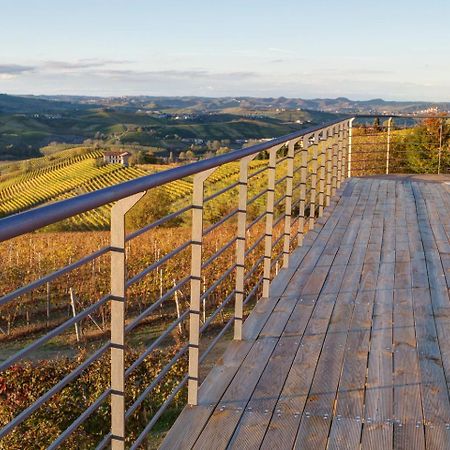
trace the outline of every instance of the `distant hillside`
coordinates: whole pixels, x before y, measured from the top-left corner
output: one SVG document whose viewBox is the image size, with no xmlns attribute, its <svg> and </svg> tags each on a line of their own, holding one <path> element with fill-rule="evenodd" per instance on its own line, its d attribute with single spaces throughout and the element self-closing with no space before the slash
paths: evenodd
<svg viewBox="0 0 450 450">
<path fill-rule="evenodd" d="M 226 145 L 236 149 L 244 140 L 253 139 L 271 138 L 289 133 L 313 124 L 320 124 L 335 118 L 333 114 L 316 111 L 293 110 L 288 112 L 282 108 L 264 109 L 240 107 L 239 102 L 227 101 L 223 99 L 194 100 L 190 101 L 163 99 L 164 105 L 155 106 L 155 102 L 140 98 L 122 99 L 106 99 L 83 97 L 27 97 L 0 95 L 0 160 L 15 160 L 40 156 L 40 149 L 52 142 L 71 144 L 81 144 L 87 139 L 95 139 L 103 145 L 135 144 L 156 147 L 175 154 L 187 150 L 194 143 L 216 140 L 229 141 Z M 177 108 L 168 108 L 173 104 Z"/>
<path fill-rule="evenodd" d="M 225 111 L 229 109 L 253 110 L 264 111 L 284 108 L 293 110 L 299 108 L 307 110 L 334 113 L 413 113 L 433 108 L 443 111 L 450 111 L 450 102 L 399 101 L 386 101 L 382 99 L 376 99 L 361 101 L 352 100 L 342 97 L 333 99 L 325 98 L 309 99 L 280 97 L 278 98 L 232 97 L 215 98 L 187 96 L 179 97 L 159 97 L 145 96 L 101 98 L 97 97 L 55 96 L 41 97 L 53 100 L 61 100 L 85 104 L 98 104 L 125 107 L 140 108 L 167 111 Z"/>
<path fill-rule="evenodd" d="M 65 112 L 73 110 L 86 110 L 87 106 L 78 101 L 72 102 L 68 101 L 64 101 L 56 99 L 52 101 L 40 97 L 26 96 L 13 96 L 4 94 L 0 94 L 0 114 L 15 114 L 19 113 L 26 114 L 33 114 L 46 113 L 48 114 Z"/>
<path fill-rule="evenodd" d="M 151 97 L 147 96 L 102 98 L 98 97 L 54 96 L 13 96 L 2 94 L 0 98 L 0 160 L 14 160 L 40 156 L 40 148 L 54 142 L 65 144 L 80 144 L 87 140 L 95 139 L 102 144 L 109 145 L 133 144 L 155 147 L 174 154 L 189 150 L 191 145 L 215 140 L 224 141 L 220 144 L 237 148 L 244 140 L 270 138 L 286 134 L 314 124 L 320 125 L 341 115 L 356 113 L 416 113 L 435 108 L 441 111 L 450 111 L 450 103 L 410 102 L 397 102 L 378 99 L 366 101 L 354 101 L 344 98 L 331 99 L 269 98 L 233 97 L 219 98 L 191 97 Z"/>
</svg>

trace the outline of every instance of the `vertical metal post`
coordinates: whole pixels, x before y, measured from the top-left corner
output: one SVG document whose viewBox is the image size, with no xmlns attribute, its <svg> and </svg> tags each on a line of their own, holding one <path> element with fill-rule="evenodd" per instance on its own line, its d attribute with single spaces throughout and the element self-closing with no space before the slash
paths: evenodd
<svg viewBox="0 0 450 450">
<path fill-rule="evenodd" d="M 295 150 L 295 146 L 299 139 L 295 140 L 291 140 L 288 144 L 287 163 L 286 182 L 286 186 L 285 213 L 284 235 L 283 250 L 283 267 L 285 268 L 289 267 L 290 245 L 291 228 L 292 218 L 292 206 L 293 184 L 294 158 Z"/>
<path fill-rule="evenodd" d="M 305 226 L 305 208 L 306 194 L 307 172 L 307 161 L 309 141 L 309 136 L 304 136 L 302 140 L 303 144 L 300 155 L 301 160 L 300 163 L 300 193 L 299 206 L 298 225 L 298 229 L 297 236 L 298 246 L 302 246 L 305 232 L 304 228 Z"/>
<path fill-rule="evenodd" d="M 387 144 L 386 163 L 386 174 L 389 174 L 390 154 L 391 134 L 392 117 L 391 116 L 388 120 L 387 140 Z"/>
<path fill-rule="evenodd" d="M 334 125 L 334 131 L 332 137 L 332 177 L 331 196 L 334 196 L 336 192 L 337 184 L 338 162 L 338 151 L 339 129 L 339 125 Z"/>
<path fill-rule="evenodd" d="M 344 122 L 343 124 L 342 143 L 342 159 L 341 176 L 343 182 L 346 179 L 348 175 L 347 171 L 348 161 L 348 122 Z"/>
<path fill-rule="evenodd" d="M 111 210 L 111 336 L 111 446 L 112 450 L 123 450 L 125 445 L 125 317 L 126 295 L 125 281 L 126 273 L 125 248 L 125 214 L 146 192 L 139 193 L 116 202 Z"/>
<path fill-rule="evenodd" d="M 311 184 L 310 201 L 310 207 L 309 228 L 310 230 L 314 228 L 316 209 L 316 202 L 317 180 L 317 168 L 318 152 L 319 134 L 318 132 L 314 134 L 314 143 L 312 151 L 313 151 L 312 160 Z"/>
<path fill-rule="evenodd" d="M 247 216 L 248 175 L 248 170 L 249 162 L 254 159 L 257 155 L 251 155 L 240 160 L 239 189 L 239 194 L 237 220 L 236 263 L 235 304 L 235 313 L 234 336 L 235 340 L 242 340 L 243 311 L 244 287 L 245 267 L 246 234 Z"/>
<path fill-rule="evenodd" d="M 330 206 L 331 197 L 332 175 L 332 153 L 333 149 L 332 142 L 332 136 L 330 140 L 330 135 L 333 136 L 334 132 L 333 128 L 329 128 L 327 131 L 327 139 L 325 143 L 326 147 L 326 167 L 325 174 L 326 178 L 325 201 L 325 206 Z"/>
<path fill-rule="evenodd" d="M 341 123 L 339 124 L 338 133 L 337 155 L 337 175 L 336 188 L 340 188 L 342 181 L 342 175 L 343 147 L 343 124 Z"/>
<path fill-rule="evenodd" d="M 437 173 L 440 174 L 441 170 L 441 159 L 442 155 L 443 137 L 443 131 L 444 119 L 441 119 L 440 123 L 439 132 L 439 144 L 438 163 L 438 169 Z"/>
<path fill-rule="evenodd" d="M 188 405 L 197 405 L 198 401 L 199 367 L 199 344 L 200 338 L 199 334 L 200 322 L 200 303 L 202 283 L 202 269 L 203 229 L 204 181 L 214 172 L 215 169 L 210 169 L 194 175 L 193 184 L 192 213 L 191 276 L 189 326 L 189 357 L 188 380 Z"/>
<path fill-rule="evenodd" d="M 271 270 L 272 248 L 273 227 L 274 207 L 276 168 L 276 162 L 277 152 L 281 145 L 273 147 L 269 150 L 268 181 L 267 191 L 266 216 L 265 243 L 264 261 L 263 288 L 262 296 L 268 298 L 271 279 Z"/>
<path fill-rule="evenodd" d="M 319 214 L 318 212 L 319 217 L 322 217 L 324 208 L 325 181 L 326 152 L 326 147 L 325 142 L 327 130 L 322 130 L 322 137 L 319 143 L 319 150 L 318 152 L 320 156 L 319 184 L 319 194 L 318 198 L 319 208 Z"/>
<path fill-rule="evenodd" d="M 353 124 L 354 118 L 353 118 L 349 120 L 348 127 L 348 145 L 347 156 L 348 154 L 347 163 L 347 176 L 349 179 L 352 175 L 352 146 Z"/>
</svg>

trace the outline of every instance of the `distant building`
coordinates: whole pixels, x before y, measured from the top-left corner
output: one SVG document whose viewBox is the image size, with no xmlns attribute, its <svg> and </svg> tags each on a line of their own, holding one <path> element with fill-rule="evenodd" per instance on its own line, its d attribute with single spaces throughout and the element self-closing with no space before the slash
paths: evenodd
<svg viewBox="0 0 450 450">
<path fill-rule="evenodd" d="M 121 152 L 107 151 L 103 153 L 103 159 L 105 163 L 110 164 L 118 163 L 123 165 L 124 166 L 128 166 L 129 164 L 129 158 L 132 154 L 128 152 Z"/>
</svg>

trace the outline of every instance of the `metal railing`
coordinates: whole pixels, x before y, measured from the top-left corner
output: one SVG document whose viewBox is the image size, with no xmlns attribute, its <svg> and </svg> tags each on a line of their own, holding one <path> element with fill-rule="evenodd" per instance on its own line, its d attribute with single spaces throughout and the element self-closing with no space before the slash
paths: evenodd
<svg viewBox="0 0 450 450">
<path fill-rule="evenodd" d="M 302 243 L 306 230 L 314 227 L 315 219 L 321 216 L 346 177 L 370 173 L 374 170 L 388 173 L 394 166 L 392 156 L 395 152 L 391 129 L 392 121 L 388 119 L 387 128 L 379 131 L 387 140 L 377 144 L 376 169 L 363 166 L 363 151 L 358 139 L 361 135 L 369 136 L 367 129 L 353 127 L 354 117 L 347 117 L 325 125 L 314 127 L 230 153 L 151 175 L 5 218 L 0 221 L 0 242 L 6 241 L 76 215 L 113 202 L 109 244 L 79 259 L 4 294 L 0 299 L 0 308 L 19 302 L 27 295 L 105 256 L 110 255 L 109 292 L 63 321 L 49 331 L 44 332 L 0 363 L 0 375 L 21 361 L 31 357 L 37 350 L 57 337 L 66 335 L 76 324 L 93 317 L 101 308 L 110 307 L 110 338 L 90 351 L 84 360 L 63 376 L 48 390 L 32 401 L 0 429 L 0 442 L 11 433 L 18 433 L 34 413 L 69 385 L 95 362 L 110 355 L 110 382 L 91 404 L 52 442 L 48 442 L 49 448 L 57 448 L 72 436 L 82 424 L 102 406 L 110 402 L 110 430 L 98 439 L 97 448 L 111 447 L 119 450 L 127 444 L 137 449 L 174 400 L 187 387 L 187 403 L 197 405 L 202 365 L 221 338 L 232 332 L 234 339 L 243 339 L 243 323 L 256 299 L 268 296 L 271 281 L 280 267 L 288 268 L 291 251 Z M 148 191 L 188 177 L 194 177 L 191 202 L 136 231 L 127 234 L 125 216 Z M 190 236 L 162 256 L 158 254 L 152 262 L 131 275 L 128 265 L 132 256 L 127 256 L 127 246 L 149 233 L 189 214 Z M 131 438 L 125 425 L 180 363 L 183 370 L 177 376 L 177 383 L 148 417 L 145 426 Z M 165 349 L 164 342 L 171 340 L 178 329 L 177 344 L 173 352 L 167 355 L 155 377 L 146 386 L 135 386 L 136 394 L 130 399 L 127 395 L 131 377 L 157 349 Z M 168 263 L 173 263 L 177 277 L 170 286 L 162 286 L 158 295 L 148 299 L 141 298 L 142 308 L 133 308 L 130 302 L 130 290 L 149 277 L 159 273 Z M 151 318 L 160 317 L 160 331 L 149 340 L 135 359 L 127 364 L 127 337 Z M 218 190 L 208 181 L 216 170 L 229 163 L 239 164 L 237 178 Z M 236 201 L 218 221 L 206 224 L 205 211 L 225 194 L 230 194 Z M 167 313 L 169 300 L 184 294 L 186 309 L 178 300 L 176 313 Z M 185 272 L 175 261 L 190 251 L 190 262 Z M 221 265 L 207 286 L 204 273 L 212 273 L 219 260 Z M 210 300 L 220 288 L 220 294 L 215 304 Z M 205 248 L 213 235 L 216 245 Z M 189 328 L 187 334 L 183 330 L 187 323 Z M 259 165 L 254 161 L 262 155 Z"/>
<path fill-rule="evenodd" d="M 448 144 L 448 116 L 442 115 L 426 115 L 414 116 L 408 115 L 386 116 L 378 116 L 358 116 L 353 123 L 352 157 L 351 172 L 349 176 L 388 174 L 413 173 L 441 174 L 449 171 Z"/>
</svg>

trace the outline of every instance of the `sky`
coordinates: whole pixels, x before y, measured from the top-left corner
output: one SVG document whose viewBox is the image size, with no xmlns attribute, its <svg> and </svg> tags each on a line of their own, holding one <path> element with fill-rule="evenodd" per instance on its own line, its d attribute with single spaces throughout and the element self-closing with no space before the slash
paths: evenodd
<svg viewBox="0 0 450 450">
<path fill-rule="evenodd" d="M 368 99 L 450 101 L 450 53 L 449 0 L 381 0 L 374 2 L 358 0 L 228 0 L 219 2 L 214 0 L 0 0 L 0 93 L 48 95 L 62 94 L 99 96 L 162 95 L 173 96 L 188 95 L 218 97 L 231 96 L 325 98 L 346 97 L 356 100 Z"/>
</svg>

